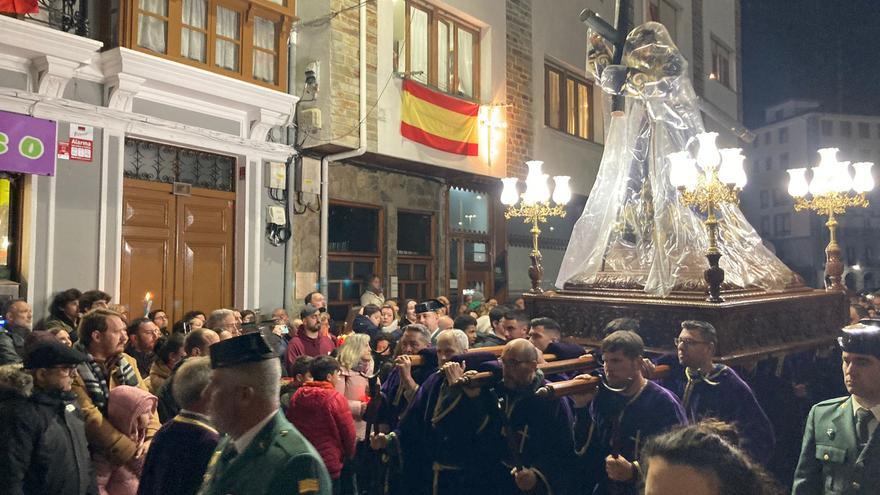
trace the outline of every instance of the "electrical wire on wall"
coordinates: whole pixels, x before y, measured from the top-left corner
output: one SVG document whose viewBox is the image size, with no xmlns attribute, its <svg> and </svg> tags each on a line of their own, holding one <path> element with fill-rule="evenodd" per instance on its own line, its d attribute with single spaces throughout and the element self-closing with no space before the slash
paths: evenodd
<svg viewBox="0 0 880 495">
<path fill-rule="evenodd" d="M 287 214 L 289 203 L 288 189 L 284 188 L 269 187 L 268 196 L 272 203 L 268 208 L 266 228 L 266 237 L 269 243 L 276 247 L 286 243 L 290 239 L 292 230 L 289 215 Z M 290 172 L 290 165 L 295 155 L 291 155 L 285 163 L 285 178 Z"/>
</svg>

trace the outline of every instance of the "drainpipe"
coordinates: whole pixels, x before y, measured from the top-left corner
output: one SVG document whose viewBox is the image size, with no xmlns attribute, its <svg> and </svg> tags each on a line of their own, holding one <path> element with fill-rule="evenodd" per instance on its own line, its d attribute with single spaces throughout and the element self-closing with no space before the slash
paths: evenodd
<svg viewBox="0 0 880 495">
<path fill-rule="evenodd" d="M 362 2 L 359 9 L 359 26 L 360 32 L 359 53 L 359 146 L 356 150 L 323 156 L 321 163 L 320 251 L 319 282 L 319 289 L 322 293 L 327 294 L 328 278 L 329 208 L 329 162 L 334 161 L 339 161 L 363 155 L 367 149 L 367 133 L 366 129 L 367 99 L 366 79 L 367 75 L 366 67 L 367 51 L 367 11 L 366 2 Z"/>
</svg>

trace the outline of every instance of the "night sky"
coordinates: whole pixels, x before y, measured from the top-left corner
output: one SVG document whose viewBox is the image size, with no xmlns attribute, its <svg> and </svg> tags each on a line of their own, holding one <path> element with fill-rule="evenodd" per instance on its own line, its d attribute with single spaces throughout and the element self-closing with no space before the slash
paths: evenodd
<svg viewBox="0 0 880 495">
<path fill-rule="evenodd" d="M 823 111 L 862 114 L 880 114 L 880 0 L 742 0 L 742 64 L 744 111 L 744 122 L 752 129 L 763 124 L 764 107 L 792 98 L 817 100 L 823 103 Z"/>
</svg>

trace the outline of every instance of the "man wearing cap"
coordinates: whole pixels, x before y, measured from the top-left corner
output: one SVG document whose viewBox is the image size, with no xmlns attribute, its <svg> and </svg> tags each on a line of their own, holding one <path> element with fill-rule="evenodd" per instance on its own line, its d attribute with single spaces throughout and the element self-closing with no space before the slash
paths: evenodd
<svg viewBox="0 0 880 495">
<path fill-rule="evenodd" d="M 84 425 L 72 403 L 77 397 L 70 392 L 76 365 L 89 359 L 86 355 L 59 342 L 44 341 L 36 344 L 25 356 L 24 366 L 13 364 L 0 367 L 0 439 L 0 491 L 10 494 L 41 494 L 78 495 L 98 493 L 91 466 Z"/>
<path fill-rule="evenodd" d="M 440 333 L 439 322 L 439 311 L 444 308 L 443 303 L 436 299 L 431 299 L 426 301 L 421 302 L 416 305 L 415 311 L 418 318 L 418 323 L 426 327 L 429 333 L 431 345 L 436 345 L 437 337 Z"/>
<path fill-rule="evenodd" d="M 234 493 L 261 494 L 331 494 L 332 486 L 328 473 L 318 453 L 288 421 L 280 411 L 279 404 L 281 370 L 277 356 L 260 333 L 251 333 L 214 344 L 211 350 L 212 379 L 205 392 L 214 425 L 227 435 L 219 444 L 208 466 L 199 494 L 206 495 Z"/>
<path fill-rule="evenodd" d="M 316 357 L 322 355 L 328 355 L 337 347 L 329 335 L 321 334 L 320 312 L 318 307 L 306 304 L 299 314 L 303 322 L 297 329 L 296 334 L 288 344 L 286 354 L 286 362 L 289 368 L 295 361 L 297 357 L 305 355 L 305 356 Z"/>
<path fill-rule="evenodd" d="M 821 402 L 813 406 L 807 420 L 800 457 L 794 478 L 792 495 L 880 493 L 880 436 L 877 432 L 878 419 L 880 415 L 880 320 L 864 319 L 858 324 L 845 327 L 838 341 L 842 351 L 842 367 L 845 385 L 850 395 Z"/>
</svg>

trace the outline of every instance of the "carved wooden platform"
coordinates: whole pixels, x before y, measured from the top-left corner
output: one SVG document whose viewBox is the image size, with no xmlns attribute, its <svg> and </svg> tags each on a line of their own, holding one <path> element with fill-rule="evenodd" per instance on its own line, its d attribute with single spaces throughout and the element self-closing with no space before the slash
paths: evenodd
<svg viewBox="0 0 880 495">
<path fill-rule="evenodd" d="M 551 317 L 560 323 L 567 338 L 586 345 L 596 345 L 602 340 L 604 327 L 612 320 L 623 317 L 638 318 L 641 324 L 640 333 L 648 347 L 661 352 L 674 352 L 673 339 L 679 335 L 681 321 L 691 319 L 707 321 L 715 326 L 719 339 L 718 358 L 719 362 L 752 361 L 830 344 L 848 320 L 848 307 L 845 292 L 818 290 L 795 284 L 782 292 L 766 292 L 759 290 L 736 290 L 722 294 L 727 301 L 720 303 L 704 302 L 705 294 L 695 291 L 674 292 L 665 298 L 649 296 L 637 288 L 587 288 L 523 295 L 530 315 Z"/>
</svg>

